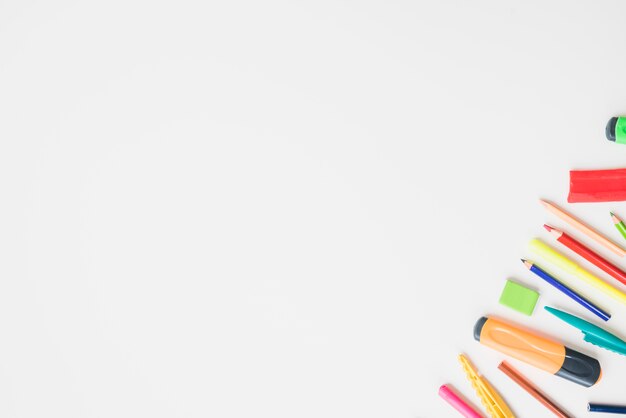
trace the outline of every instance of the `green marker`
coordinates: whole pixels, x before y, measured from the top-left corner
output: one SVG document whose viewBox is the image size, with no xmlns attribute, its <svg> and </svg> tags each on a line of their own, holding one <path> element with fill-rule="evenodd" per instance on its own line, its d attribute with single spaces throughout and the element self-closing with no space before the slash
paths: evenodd
<svg viewBox="0 0 626 418">
<path fill-rule="evenodd" d="M 626 239 L 626 226 L 621 219 L 616 216 L 612 211 L 611 213 L 610 211 L 611 217 L 616 227 L 622 236 Z"/>
<path fill-rule="evenodd" d="M 609 120 L 606 126 L 605 134 L 608 140 L 617 143 L 622 144 L 626 144 L 626 117 L 614 117 Z"/>
<path fill-rule="evenodd" d="M 551 307 L 545 306 L 546 310 L 565 322 L 573 326 L 583 332 L 585 341 L 603 348 L 617 353 L 622 355 L 626 355 L 626 342 L 605 330 L 587 321 L 575 316 Z"/>
</svg>

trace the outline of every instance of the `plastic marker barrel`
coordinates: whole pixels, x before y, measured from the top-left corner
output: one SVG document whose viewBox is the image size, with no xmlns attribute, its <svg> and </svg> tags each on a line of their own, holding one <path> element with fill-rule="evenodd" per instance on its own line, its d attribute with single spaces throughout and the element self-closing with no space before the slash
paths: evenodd
<svg viewBox="0 0 626 418">
<path fill-rule="evenodd" d="M 450 387 L 446 385 L 442 385 L 439 390 L 439 396 L 443 399 L 461 414 L 464 418 L 485 418 L 475 410 L 455 393 Z"/>
<path fill-rule="evenodd" d="M 598 360 L 558 343 L 506 322 L 497 319 L 482 317 L 477 322 L 474 328 L 474 338 L 482 344 L 552 374 L 586 387 L 590 387 L 599 381 L 601 377 L 601 368 Z"/>
</svg>

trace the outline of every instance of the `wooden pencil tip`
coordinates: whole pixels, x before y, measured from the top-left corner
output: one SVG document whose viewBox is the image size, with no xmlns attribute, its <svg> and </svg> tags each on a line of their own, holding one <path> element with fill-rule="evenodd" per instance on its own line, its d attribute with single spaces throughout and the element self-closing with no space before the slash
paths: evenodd
<svg viewBox="0 0 626 418">
<path fill-rule="evenodd" d="M 552 232 L 554 229 L 554 228 L 546 224 L 543 225 L 543 226 L 548 232 Z"/>
</svg>

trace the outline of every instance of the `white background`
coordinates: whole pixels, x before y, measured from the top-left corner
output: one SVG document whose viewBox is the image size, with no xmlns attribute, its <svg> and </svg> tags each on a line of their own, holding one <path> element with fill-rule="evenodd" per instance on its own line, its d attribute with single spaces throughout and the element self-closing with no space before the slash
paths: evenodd
<svg viewBox="0 0 626 418">
<path fill-rule="evenodd" d="M 626 217 L 625 203 L 565 205 L 569 169 L 626 167 L 626 148 L 603 139 L 607 118 L 626 113 L 625 2 L 616 1 L 194 1 L 2 1 L 0 10 L 0 417 L 273 417 L 456 417 L 456 413 L 436 395 L 439 384 L 450 383 L 476 405 L 477 399 L 455 357 L 464 351 L 522 418 L 550 415 L 495 367 L 504 357 L 477 344 L 472 337 L 473 324 L 483 314 L 494 314 L 545 332 L 601 360 L 605 377 L 589 390 L 511 360 L 512 364 L 576 416 L 585 416 L 586 401 L 624 402 L 626 359 L 583 343 L 581 334 L 541 310 L 548 303 L 593 320 L 586 312 L 526 271 L 519 260 L 531 236 L 549 237 L 540 228 L 545 220 L 562 227 L 536 203 L 541 196 L 562 205 L 617 241 L 621 239 L 609 220 L 608 209 Z M 543 293 L 531 319 L 497 304 L 507 277 L 528 284 Z M 613 313 L 609 328 L 626 337 L 626 308 L 580 285 L 587 294 Z"/>
</svg>

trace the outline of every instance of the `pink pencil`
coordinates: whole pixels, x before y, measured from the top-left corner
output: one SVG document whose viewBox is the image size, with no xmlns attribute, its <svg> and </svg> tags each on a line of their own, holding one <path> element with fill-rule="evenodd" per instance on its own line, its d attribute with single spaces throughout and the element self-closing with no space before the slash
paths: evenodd
<svg viewBox="0 0 626 418">
<path fill-rule="evenodd" d="M 568 213 L 554 205 L 544 200 L 540 200 L 540 203 L 549 211 L 561 219 L 577 229 L 598 243 L 611 251 L 621 257 L 626 256 L 626 250 L 620 247 L 597 232 Z"/>
<path fill-rule="evenodd" d="M 439 396 L 442 398 L 454 408 L 462 415 L 466 418 L 485 418 L 477 412 L 457 395 L 453 392 L 451 388 L 446 385 L 442 385 L 439 390 Z"/>
</svg>

